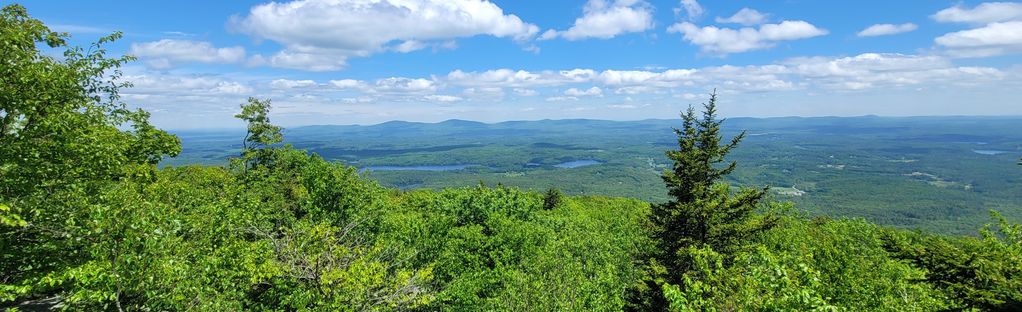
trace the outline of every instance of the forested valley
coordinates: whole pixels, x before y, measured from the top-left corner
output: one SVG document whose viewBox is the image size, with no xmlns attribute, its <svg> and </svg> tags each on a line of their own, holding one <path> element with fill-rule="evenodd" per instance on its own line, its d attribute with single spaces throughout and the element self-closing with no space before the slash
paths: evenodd
<svg viewBox="0 0 1022 312">
<path fill-rule="evenodd" d="M 724 137 L 716 110 L 716 94 L 708 96 L 704 106 L 686 110 L 676 125 L 677 144 L 665 153 L 673 163 L 661 174 L 668 200 L 659 202 L 597 195 L 566 195 L 555 188 L 540 193 L 495 184 L 427 191 L 386 188 L 360 174 L 357 169 L 282 143 L 282 130 L 270 121 L 271 100 L 250 98 L 235 116 L 248 124 L 242 151 L 223 165 L 157 165 L 181 152 L 180 139 L 150 124 L 146 111 L 129 109 L 117 92 L 130 86 L 120 80 L 119 67 L 133 58 L 108 56 L 103 46 L 121 37 L 117 32 L 86 48 L 67 45 L 67 34 L 53 32 L 19 5 L 7 5 L 0 14 L 0 307 L 9 311 L 61 310 L 102 311 L 635 311 L 1022 311 L 1022 225 L 993 211 L 987 225 L 962 236 L 881 226 L 862 219 L 807 216 L 798 206 L 773 197 L 762 185 L 732 185 L 725 180 L 739 164 L 724 158 L 740 146 L 745 134 Z M 1022 176 L 1022 165 L 1002 168 Z M 64 51 L 60 57 L 45 52 L 56 49 Z"/>
</svg>

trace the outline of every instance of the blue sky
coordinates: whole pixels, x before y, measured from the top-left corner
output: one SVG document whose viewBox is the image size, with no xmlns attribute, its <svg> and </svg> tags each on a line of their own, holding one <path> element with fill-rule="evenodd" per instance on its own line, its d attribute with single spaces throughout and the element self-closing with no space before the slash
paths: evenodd
<svg viewBox="0 0 1022 312">
<path fill-rule="evenodd" d="M 273 120 L 286 126 L 317 124 L 371 124 L 390 120 L 439 121 L 453 118 L 486 121 L 574 118 L 626 120 L 673 117 L 690 104 L 699 104 L 714 87 L 722 94 L 720 111 L 724 116 L 979 115 L 1022 115 L 1022 3 L 966 1 L 653 1 L 625 0 L 551 1 L 303 0 L 273 3 L 257 1 L 174 1 L 170 2 L 74 1 L 23 1 L 30 13 L 56 30 L 70 32 L 75 44 L 86 45 L 110 31 L 124 31 L 124 38 L 108 47 L 113 54 L 135 54 L 140 60 L 125 67 L 125 78 L 136 86 L 122 92 L 129 105 L 150 110 L 157 125 L 172 129 L 241 127 L 231 116 L 248 95 L 274 100 Z"/>
</svg>

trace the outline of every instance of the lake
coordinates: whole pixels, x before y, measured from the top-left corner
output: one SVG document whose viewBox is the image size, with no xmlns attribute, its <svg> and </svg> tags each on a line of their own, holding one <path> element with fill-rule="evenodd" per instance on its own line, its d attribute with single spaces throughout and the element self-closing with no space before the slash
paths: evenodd
<svg viewBox="0 0 1022 312">
<path fill-rule="evenodd" d="M 975 153 L 981 154 L 984 155 L 996 155 L 1006 153 L 1008 153 L 1008 151 L 994 150 L 971 150 Z"/>
<path fill-rule="evenodd" d="M 578 160 L 561 163 L 553 166 L 560 168 L 574 168 L 593 165 L 601 164 L 604 162 L 590 159 L 586 159 L 584 160 Z"/>
</svg>

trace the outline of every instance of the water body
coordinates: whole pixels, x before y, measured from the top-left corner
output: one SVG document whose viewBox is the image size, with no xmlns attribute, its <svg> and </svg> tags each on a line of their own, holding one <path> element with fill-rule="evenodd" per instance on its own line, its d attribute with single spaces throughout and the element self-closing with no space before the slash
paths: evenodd
<svg viewBox="0 0 1022 312">
<path fill-rule="evenodd" d="M 452 165 L 432 165 L 410 166 L 367 166 L 359 169 L 359 172 L 367 171 L 452 171 L 463 170 L 469 167 L 480 166 L 476 164 L 456 164 Z"/>
<path fill-rule="evenodd" d="M 973 152 L 984 155 L 996 155 L 1005 153 L 1009 153 L 1007 151 L 995 150 L 972 150 Z"/>
<path fill-rule="evenodd" d="M 578 160 L 566 162 L 554 165 L 555 167 L 560 168 L 576 168 L 580 167 L 600 164 L 604 163 L 601 161 L 590 159 L 585 159 L 583 160 Z"/>
</svg>

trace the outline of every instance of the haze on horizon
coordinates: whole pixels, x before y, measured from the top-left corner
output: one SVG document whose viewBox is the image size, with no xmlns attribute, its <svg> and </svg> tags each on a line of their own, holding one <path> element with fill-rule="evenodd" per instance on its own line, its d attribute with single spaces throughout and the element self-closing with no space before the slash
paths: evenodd
<svg viewBox="0 0 1022 312">
<path fill-rule="evenodd" d="M 228 128 L 243 126 L 232 117 L 247 97 L 270 98 L 274 104 L 273 121 L 287 127 L 322 124 L 373 124 L 394 120 L 429 122 L 457 119 L 487 122 L 576 118 L 618 120 L 668 119 L 689 105 L 702 102 L 714 87 L 721 93 L 720 111 L 723 117 L 830 116 L 862 116 L 1022 115 L 1022 3 L 969 1 L 865 1 L 844 3 L 803 1 L 742 2 L 610 0 L 569 1 L 303 0 L 295 1 L 120 3 L 109 5 L 72 1 L 27 1 L 27 10 L 57 30 L 73 34 L 73 44 L 85 45 L 112 31 L 124 31 L 125 38 L 110 46 L 111 55 L 132 54 L 140 59 L 126 67 L 124 78 L 135 85 L 121 93 L 128 104 L 151 111 L 154 124 L 167 129 Z"/>
</svg>

